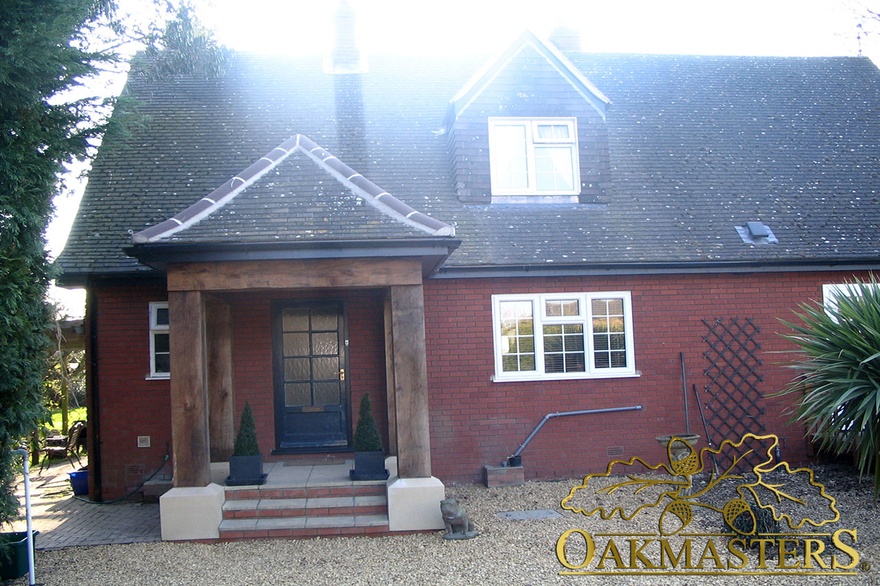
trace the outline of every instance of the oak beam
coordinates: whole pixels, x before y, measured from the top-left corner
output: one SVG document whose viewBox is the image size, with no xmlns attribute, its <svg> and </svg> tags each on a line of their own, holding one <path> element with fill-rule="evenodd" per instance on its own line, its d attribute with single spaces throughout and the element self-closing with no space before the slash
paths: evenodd
<svg viewBox="0 0 880 586">
<path fill-rule="evenodd" d="M 206 366 L 206 335 L 204 299 L 202 293 L 196 292 L 168 292 L 171 365 L 171 404 L 173 463 L 173 482 L 175 487 L 204 487 L 210 483 L 208 400 Z"/>
<path fill-rule="evenodd" d="M 389 444 L 388 453 L 396 456 L 398 452 L 397 435 L 397 414 L 394 367 L 394 346 L 391 304 L 390 296 L 386 296 L 384 303 L 384 330 L 386 373 L 386 400 Z"/>
<path fill-rule="evenodd" d="M 232 340 L 233 336 L 231 305 L 214 297 L 207 297 L 206 305 L 207 382 L 208 386 L 209 416 L 210 462 L 226 462 L 232 454 L 234 445 L 233 362 Z"/>
<path fill-rule="evenodd" d="M 416 285 L 422 283 L 422 269 L 419 260 L 405 259 L 360 258 L 356 259 L 326 259 L 222 262 L 212 263 L 181 263 L 168 266 L 167 279 L 168 291 L 242 291 L 311 288 L 361 287 L 383 287 L 393 285 Z"/>
<path fill-rule="evenodd" d="M 431 468 L 426 353 L 423 288 L 419 286 L 391 286 L 391 314 L 393 345 L 394 401 L 396 408 L 398 463 L 399 478 L 431 478 Z"/>
</svg>

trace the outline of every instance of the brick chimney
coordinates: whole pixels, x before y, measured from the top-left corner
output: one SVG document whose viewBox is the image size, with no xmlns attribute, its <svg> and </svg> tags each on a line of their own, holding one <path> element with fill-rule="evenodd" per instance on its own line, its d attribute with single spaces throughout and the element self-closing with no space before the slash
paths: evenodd
<svg viewBox="0 0 880 586">
<path fill-rule="evenodd" d="M 336 32 L 334 45 L 325 62 L 324 70 L 333 76 L 336 131 L 336 140 L 331 147 L 338 158 L 357 171 L 362 173 L 366 172 L 366 144 L 363 102 L 363 76 L 367 71 L 366 59 L 358 47 L 356 40 L 356 13 L 347 0 L 340 0 L 335 21 Z"/>
<path fill-rule="evenodd" d="M 348 0 L 340 0 L 335 19 L 335 39 L 333 47 L 325 62 L 325 72 L 335 74 L 342 74 L 365 73 L 367 69 L 367 61 L 357 44 L 355 11 L 349 4 Z"/>
</svg>

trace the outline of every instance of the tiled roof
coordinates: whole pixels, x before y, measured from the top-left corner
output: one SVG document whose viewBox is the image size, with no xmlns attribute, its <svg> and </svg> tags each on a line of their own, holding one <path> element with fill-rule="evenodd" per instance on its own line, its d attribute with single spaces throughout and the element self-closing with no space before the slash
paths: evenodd
<svg viewBox="0 0 880 586">
<path fill-rule="evenodd" d="M 447 224 L 416 211 L 370 181 L 304 135 L 294 135 L 197 202 L 169 219 L 134 234 L 132 239 L 135 244 L 166 241 L 201 243 L 239 241 L 265 242 L 274 239 L 362 239 L 405 238 L 421 235 L 452 236 L 455 230 Z M 318 168 L 318 173 L 311 172 L 309 160 Z M 296 161 L 296 154 L 302 154 L 306 161 Z M 364 202 L 376 210 L 365 209 Z"/>
<path fill-rule="evenodd" d="M 877 263 L 880 258 L 880 72 L 867 58 L 811 58 L 566 54 L 567 60 L 612 103 L 606 110 L 611 176 L 606 198 L 594 204 L 465 204 L 455 196 L 444 124 L 451 103 L 486 58 L 370 57 L 370 72 L 360 76 L 334 76 L 323 73 L 320 58 L 280 60 L 239 56 L 223 79 L 209 81 L 185 79 L 159 83 L 132 76 L 127 91 L 140 102 L 149 122 L 125 142 L 106 142 L 95 162 L 83 202 L 67 246 L 59 261 L 69 283 L 94 275 L 132 274 L 148 270 L 123 252 L 134 235 L 183 211 L 291 136 L 306 134 L 374 183 L 426 217 L 453 226 L 461 245 L 443 265 L 449 271 L 478 267 L 507 270 L 565 267 L 704 267 L 715 264 Z M 328 192 L 325 172 L 297 151 L 277 169 L 310 168 L 322 194 L 323 210 L 311 212 L 316 218 L 338 202 L 350 213 L 327 238 L 374 238 L 393 228 L 402 237 L 422 237 L 427 233 L 364 204 L 371 216 L 357 216 L 356 196 L 334 178 Z M 279 205 L 276 196 L 296 186 L 292 175 L 279 176 L 284 190 L 266 190 L 275 178 L 265 175 L 231 209 L 225 207 L 170 239 L 196 239 L 228 229 L 228 237 L 255 242 L 264 235 L 235 229 L 231 211 L 247 210 L 254 214 L 260 205 Z M 746 243 L 737 231 L 751 221 L 768 225 L 778 244 Z M 354 94 L 338 89 L 356 81 L 363 101 L 345 101 Z M 274 240 L 298 237 L 280 230 L 268 234 Z M 380 224 L 368 234 L 355 232 L 374 220 Z"/>
<path fill-rule="evenodd" d="M 512 60 L 523 51 L 530 50 L 535 52 L 548 62 L 561 76 L 562 80 L 572 86 L 604 119 L 607 108 L 612 102 L 570 62 L 568 58 L 551 43 L 543 42 L 529 31 L 525 31 L 502 55 L 491 59 L 477 71 L 451 99 L 446 122 L 447 127 L 451 125 L 451 118 L 457 116 L 467 108 L 479 93 L 494 81 L 499 72 L 510 66 Z"/>
</svg>

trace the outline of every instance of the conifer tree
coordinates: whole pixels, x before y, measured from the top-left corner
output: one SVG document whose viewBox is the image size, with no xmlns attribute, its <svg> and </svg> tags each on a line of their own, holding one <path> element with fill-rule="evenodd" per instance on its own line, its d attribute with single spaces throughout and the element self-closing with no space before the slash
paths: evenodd
<svg viewBox="0 0 880 586">
<path fill-rule="evenodd" d="M 137 40 L 145 47 L 162 46 L 164 31 L 153 28 L 148 34 L 137 34 L 115 19 L 116 0 L 3 0 L 0 16 L 0 354 L 4 363 L 0 384 L 0 524 L 17 517 L 19 505 L 13 491 L 21 460 L 11 454 L 44 416 L 42 382 L 47 366 L 51 313 L 44 299 L 52 276 L 43 240 L 64 163 L 94 153 L 96 142 L 113 125 L 100 116 L 101 108 L 115 101 L 97 96 L 78 97 L 72 90 L 83 90 L 83 81 L 120 60 L 114 49 L 92 48 L 114 36 L 120 45 Z M 178 52 L 192 52 L 194 61 L 214 72 L 213 62 L 223 57 L 207 34 L 196 26 L 188 9 L 178 8 L 175 31 L 166 45 Z M 165 68 L 172 74 L 178 59 Z M 156 1 L 156 8 L 172 3 Z"/>
<path fill-rule="evenodd" d="M 110 14 L 112 0 L 5 0 L 0 18 L 0 191 L 0 354 L 3 358 L 3 375 L 0 379 L 0 523 L 15 517 L 19 509 L 13 491 L 18 459 L 11 454 L 43 415 L 42 380 L 46 367 L 50 314 L 44 298 L 51 277 L 45 249 L 44 233 L 51 213 L 51 204 L 63 163 L 85 153 L 100 130 L 85 118 L 91 99 L 66 101 L 58 97 L 102 63 L 114 60 L 112 55 L 89 52 L 83 39 L 93 25 Z"/>
</svg>

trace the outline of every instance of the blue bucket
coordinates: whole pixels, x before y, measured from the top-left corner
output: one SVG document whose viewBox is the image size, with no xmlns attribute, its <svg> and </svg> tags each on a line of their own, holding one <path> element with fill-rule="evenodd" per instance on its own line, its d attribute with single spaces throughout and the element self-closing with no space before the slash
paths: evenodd
<svg viewBox="0 0 880 586">
<path fill-rule="evenodd" d="M 69 473 L 70 482 L 73 490 L 74 495 L 80 496 L 83 495 L 88 495 L 88 470 L 84 469 L 79 471 Z"/>
</svg>

